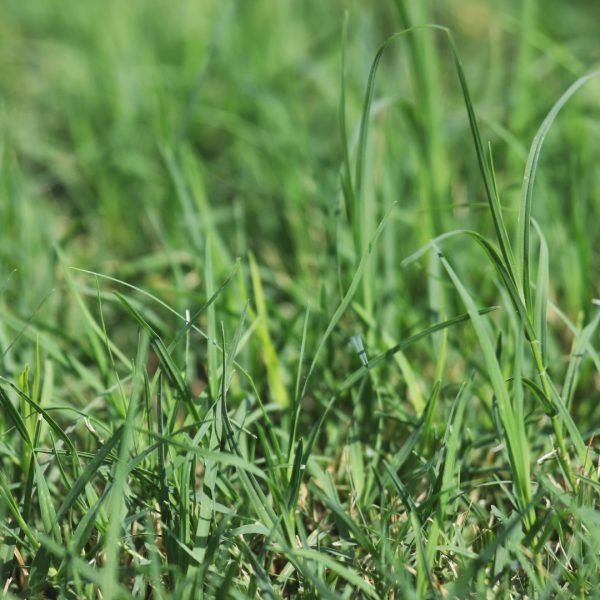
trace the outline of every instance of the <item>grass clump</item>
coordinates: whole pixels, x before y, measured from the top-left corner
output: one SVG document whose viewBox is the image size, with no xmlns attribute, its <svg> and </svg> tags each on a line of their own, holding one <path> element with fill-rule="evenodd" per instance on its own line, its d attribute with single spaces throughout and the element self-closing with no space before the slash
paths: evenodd
<svg viewBox="0 0 600 600">
<path fill-rule="evenodd" d="M 600 570 L 597 544 L 600 528 L 597 432 L 600 365 L 597 347 L 599 254 L 597 144 L 598 72 L 593 70 L 595 6 L 561 6 L 561 17 L 535 0 L 520 3 L 391 1 L 374 7 L 324 3 L 196 2 L 80 3 L 67 0 L 64 11 L 9 1 L 0 8 L 1 97 L 0 302 L 0 581 L 6 598 L 343 598 L 594 597 Z"/>
</svg>

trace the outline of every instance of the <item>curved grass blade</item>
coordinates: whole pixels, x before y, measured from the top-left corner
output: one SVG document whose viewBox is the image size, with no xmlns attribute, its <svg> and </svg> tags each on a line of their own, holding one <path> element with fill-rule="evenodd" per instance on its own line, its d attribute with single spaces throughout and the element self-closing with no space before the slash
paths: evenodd
<svg viewBox="0 0 600 600">
<path fill-rule="evenodd" d="M 470 313 L 465 313 L 449 319 L 435 324 L 411 336 L 380 354 L 376 356 L 369 361 L 369 368 L 362 366 L 344 380 L 344 382 L 337 388 L 338 393 L 346 390 L 357 382 L 373 368 L 398 352 L 427 337 L 436 332 L 469 320 L 472 318 Z M 499 309 L 495 306 L 477 310 L 477 315 L 484 315 Z"/>
<path fill-rule="evenodd" d="M 572 96 L 586 83 L 596 77 L 600 76 L 600 70 L 587 74 L 577 79 L 561 96 L 548 113 L 537 132 L 530 149 L 523 178 L 521 211 L 519 220 L 520 226 L 519 235 L 517 243 L 518 261 L 526 307 L 531 311 L 530 257 L 530 232 L 533 192 L 539 159 L 545 138 L 553 123 L 560 111 Z"/>
</svg>

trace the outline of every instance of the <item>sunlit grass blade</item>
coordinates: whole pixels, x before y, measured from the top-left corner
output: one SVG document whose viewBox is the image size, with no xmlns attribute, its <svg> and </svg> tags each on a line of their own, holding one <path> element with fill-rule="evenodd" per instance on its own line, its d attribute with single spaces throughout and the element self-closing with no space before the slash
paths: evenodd
<svg viewBox="0 0 600 600">
<path fill-rule="evenodd" d="M 282 367 L 279 362 L 271 337 L 268 326 L 269 320 L 264 292 L 258 267 L 254 257 L 250 252 L 249 257 L 249 265 L 257 317 L 258 323 L 256 331 L 260 344 L 260 351 L 267 373 L 267 378 L 271 395 L 275 402 L 284 407 L 289 406 L 289 395 L 283 378 Z"/>
</svg>

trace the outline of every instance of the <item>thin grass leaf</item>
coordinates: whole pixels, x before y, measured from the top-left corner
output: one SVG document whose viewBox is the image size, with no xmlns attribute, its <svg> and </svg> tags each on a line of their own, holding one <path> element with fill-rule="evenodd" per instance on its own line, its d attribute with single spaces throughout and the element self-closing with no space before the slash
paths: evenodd
<svg viewBox="0 0 600 600">
<path fill-rule="evenodd" d="M 596 77 L 600 76 L 600 71 L 594 71 L 579 78 L 566 90 L 554 105 L 546 116 L 535 136 L 529 152 L 523 178 L 521 210 L 519 220 L 520 225 L 517 249 L 519 270 L 526 305 L 530 310 L 531 304 L 530 261 L 530 237 L 531 217 L 534 185 L 540 156 L 545 138 L 560 111 L 572 96 L 587 82 Z"/>
<path fill-rule="evenodd" d="M 283 380 L 282 369 L 275 350 L 268 327 L 269 322 L 264 293 L 258 268 L 256 261 L 252 253 L 249 253 L 248 258 L 251 278 L 258 321 L 257 329 L 256 329 L 260 344 L 261 355 L 267 372 L 267 378 L 271 395 L 275 402 L 284 407 L 289 406 L 289 396 Z"/>
<path fill-rule="evenodd" d="M 188 387 L 184 381 L 180 371 L 167 348 L 157 333 L 137 310 L 131 305 L 127 299 L 118 292 L 113 292 L 117 298 L 129 313 L 138 323 L 143 330 L 148 334 L 151 345 L 157 356 L 166 376 L 188 408 L 194 420 L 199 421 L 200 417 Z"/>
<path fill-rule="evenodd" d="M 470 295 L 444 256 L 439 253 L 443 265 L 450 277 L 468 311 L 484 357 L 487 373 L 494 391 L 507 448 L 509 461 L 514 479 L 521 514 L 528 528 L 532 527 L 535 519 L 533 512 L 529 509 L 525 513 L 525 507 L 530 505 L 532 495 L 530 485 L 529 447 L 524 442 L 527 438 L 526 434 L 522 431 L 523 423 L 516 420 L 507 387 L 491 341 L 491 333 L 488 325 L 481 317 Z"/>
<path fill-rule="evenodd" d="M 437 501 L 436 515 L 430 527 L 426 547 L 427 565 L 433 565 L 438 549 L 439 534 L 444 532 L 446 520 L 446 513 L 451 496 L 459 486 L 460 476 L 455 476 L 456 466 L 467 396 L 465 391 L 469 387 L 463 383 L 456 398 L 449 421 L 449 426 L 444 437 L 444 455 L 441 482 L 441 488 Z M 423 594 L 429 582 L 422 570 L 417 580 L 417 589 Z"/>
<path fill-rule="evenodd" d="M 126 416 L 119 443 L 118 460 L 113 467 L 113 481 L 109 498 L 107 502 L 107 511 L 111 516 L 103 542 L 106 558 L 102 571 L 101 586 L 102 594 L 105 600 L 111 600 L 118 595 L 118 580 L 117 571 L 119 563 L 120 549 L 119 541 L 127 508 L 126 500 L 128 495 L 129 457 L 133 447 L 134 420 L 137 414 L 137 408 L 140 394 L 143 387 L 143 378 L 142 374 L 147 356 L 148 336 L 143 332 L 137 345 L 138 349 L 134 367 L 133 385 L 130 393 Z"/>
<path fill-rule="evenodd" d="M 368 581 L 360 576 L 355 570 L 345 566 L 339 561 L 324 553 L 309 549 L 302 548 L 303 549 L 285 549 L 281 552 L 288 556 L 305 559 L 319 564 L 341 577 L 371 598 L 378 598 L 376 591 Z"/>
<path fill-rule="evenodd" d="M 338 392 L 342 392 L 348 389 L 363 377 L 376 366 L 404 349 L 436 332 L 469 320 L 471 316 L 468 312 L 433 325 L 416 334 L 411 336 L 380 354 L 369 360 L 369 369 L 362 367 L 346 378 L 342 384 L 338 387 Z M 498 309 L 498 307 L 490 307 L 478 310 L 478 315 L 485 315 Z"/>
<path fill-rule="evenodd" d="M 541 353 L 544 364 L 547 364 L 548 357 L 547 344 L 547 320 L 549 285 L 549 255 L 547 242 L 537 222 L 533 221 L 539 237 L 540 243 L 534 310 L 534 327 L 536 334 L 536 338 L 540 341 Z"/>
</svg>

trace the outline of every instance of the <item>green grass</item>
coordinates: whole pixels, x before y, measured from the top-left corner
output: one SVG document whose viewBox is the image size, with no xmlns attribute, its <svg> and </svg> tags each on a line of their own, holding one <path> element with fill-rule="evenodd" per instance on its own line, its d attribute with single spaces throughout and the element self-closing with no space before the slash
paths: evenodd
<svg viewBox="0 0 600 600">
<path fill-rule="evenodd" d="M 0 7 L 0 584 L 6 598 L 220 598 L 594 598 L 600 576 L 599 399 L 600 198 L 599 7 L 594 2 L 468 0 L 359 2 L 164 0 L 42 3 L 6 0 Z"/>
</svg>

